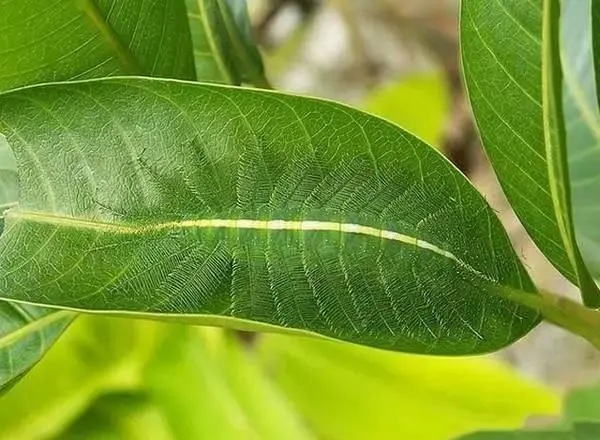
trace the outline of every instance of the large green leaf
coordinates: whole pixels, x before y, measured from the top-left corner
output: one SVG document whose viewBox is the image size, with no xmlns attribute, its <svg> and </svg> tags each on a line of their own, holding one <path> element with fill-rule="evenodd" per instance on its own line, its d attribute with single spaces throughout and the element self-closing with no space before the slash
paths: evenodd
<svg viewBox="0 0 600 440">
<path fill-rule="evenodd" d="M 156 323 L 141 321 L 82 316 L 77 319 L 57 342 L 51 351 L 17 384 L 0 399 L 0 440 L 30 440 L 51 438 L 59 433 L 84 411 L 101 393 L 120 390 L 138 390 L 142 386 L 145 365 L 152 354 L 159 336 Z"/>
<path fill-rule="evenodd" d="M 33 87 L 0 95 L 0 126 L 16 154 L 21 180 L 21 204 L 5 213 L 6 230 L 0 241 L 0 291 L 3 298 L 83 310 L 100 310 L 200 323 L 262 329 L 298 330 L 394 350 L 451 354 L 485 352 L 507 345 L 531 329 L 539 320 L 538 315 L 496 295 L 501 286 L 536 291 L 490 207 L 469 183 L 442 155 L 392 124 L 344 106 L 325 101 L 266 92 L 165 80 L 123 78 Z"/>
<path fill-rule="evenodd" d="M 577 236 L 585 260 L 588 264 L 592 273 L 596 278 L 600 277 L 600 233 L 597 227 L 597 218 L 599 210 L 600 176 L 598 169 L 600 165 L 600 115 L 597 108 L 592 51 L 590 12 L 590 0 L 563 1 L 563 66 L 565 81 L 565 116 L 567 124 L 567 134 L 574 216 Z M 597 2 L 592 2 L 594 8 L 597 8 Z"/>
<path fill-rule="evenodd" d="M 567 167 L 558 166 L 566 154 L 562 149 L 564 143 L 545 142 L 544 107 L 548 109 L 550 95 L 542 91 L 543 76 L 551 70 L 551 65 L 543 73 L 541 40 L 542 32 L 542 16 L 541 1 L 505 1 L 469 0 L 462 3 L 461 16 L 461 42 L 464 71 L 470 99 L 484 146 L 502 186 L 512 206 L 530 235 L 541 250 L 560 272 L 580 287 L 585 302 L 589 305 L 600 305 L 600 293 L 582 261 L 575 238 L 569 198 L 570 192 Z"/>
<path fill-rule="evenodd" d="M 24 374 L 52 344 L 71 321 L 73 313 L 69 312 L 59 312 L 49 309 L 12 303 L 0 302 L 0 394 L 16 382 L 17 378 Z M 2 212 L 16 204 L 18 194 L 16 165 L 12 154 L 4 137 L 0 135 L 0 208 Z M 0 214 L 0 235 L 4 225 L 3 215 Z"/>
<path fill-rule="evenodd" d="M 135 73 L 190 79 L 195 78 L 189 29 L 183 0 L 163 0 L 159 1 L 139 0 L 68 0 L 50 3 L 42 0 L 23 0 L 0 3 L 0 91 L 35 83 L 120 74 Z M 0 307 L 0 390 L 30 368 L 51 345 L 70 321 L 72 314 L 61 312 L 57 314 L 46 309 L 1 302 Z M 0 135 L 0 207 L 2 211 L 17 202 L 17 182 L 13 159 L 4 139 Z"/>
<path fill-rule="evenodd" d="M 538 384 L 528 382 L 506 367 L 490 359 L 479 358 L 456 358 L 420 356 L 382 351 L 335 342 L 278 335 L 265 335 L 258 343 L 265 367 L 273 376 L 280 387 L 319 436 L 331 440 L 396 439 L 443 440 L 477 429 L 520 427 L 527 416 L 555 414 L 558 410 L 559 398 L 553 392 Z M 430 419 L 435 413 L 435 423 Z"/>
<path fill-rule="evenodd" d="M 252 83 L 258 85 L 266 84 L 261 56 L 253 41 L 252 33 L 248 16 L 246 0 L 186 0 L 192 33 L 196 66 L 199 78 L 208 77 L 215 82 L 230 84 Z"/>
</svg>

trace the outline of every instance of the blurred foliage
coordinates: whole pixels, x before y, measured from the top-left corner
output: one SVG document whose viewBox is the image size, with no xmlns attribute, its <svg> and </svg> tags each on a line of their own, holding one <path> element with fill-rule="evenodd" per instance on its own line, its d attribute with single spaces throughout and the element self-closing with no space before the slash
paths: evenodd
<svg viewBox="0 0 600 440">
<path fill-rule="evenodd" d="M 405 76 L 397 82 L 384 85 L 374 90 L 364 103 L 363 108 L 367 111 L 396 123 L 406 130 L 419 137 L 428 143 L 439 148 L 442 137 L 451 106 L 451 97 L 444 77 L 441 73 L 433 72 L 417 73 Z"/>
<path fill-rule="evenodd" d="M 0 440 L 26 440 L 52 438 L 81 413 L 100 395 L 114 391 L 138 389 L 141 385 L 143 368 L 155 349 L 159 336 L 159 325 L 151 322 L 85 316 L 77 319 L 36 367 L 0 399 Z"/>
<path fill-rule="evenodd" d="M 253 346 L 242 343 L 237 334 L 219 330 L 122 319 L 84 316 L 79 318 L 59 342 L 31 373 L 0 400 L 0 438 L 13 440 L 60 439 L 186 440 L 191 439 L 282 439 L 291 440 L 389 438 L 443 439 L 480 428 L 513 428 L 521 425 L 528 415 L 555 413 L 558 408 L 558 399 L 553 392 L 539 385 L 530 383 L 502 365 L 488 358 L 449 358 L 406 355 L 316 339 L 262 334 Z"/>
<path fill-rule="evenodd" d="M 308 421 L 320 438 L 346 440 L 372 438 L 383 439 L 416 438 L 425 440 L 443 439 L 479 428 L 520 426 L 527 416 L 534 414 L 550 414 L 558 410 L 557 397 L 544 387 L 526 381 L 505 366 L 489 358 L 458 358 L 421 356 L 381 351 L 353 345 L 307 338 L 293 338 L 277 335 L 268 335 L 261 340 L 260 349 L 267 370 L 272 373 L 277 383 Z"/>
<path fill-rule="evenodd" d="M 479 432 L 464 436 L 460 440 L 596 440 L 600 438 L 600 383 L 591 386 L 574 389 L 564 398 L 563 413 L 559 422 L 552 426 L 542 430 L 497 431 Z"/>
</svg>

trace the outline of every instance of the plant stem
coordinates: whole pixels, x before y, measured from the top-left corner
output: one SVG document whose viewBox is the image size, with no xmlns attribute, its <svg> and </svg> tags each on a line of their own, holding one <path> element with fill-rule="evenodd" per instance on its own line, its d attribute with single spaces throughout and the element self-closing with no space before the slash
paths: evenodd
<svg viewBox="0 0 600 440">
<path fill-rule="evenodd" d="M 570 332 L 580 336 L 587 340 L 596 348 L 600 351 L 600 313 L 568 298 L 546 292 L 542 292 L 538 295 L 512 289 L 504 288 L 500 290 L 500 295 L 514 302 L 537 311 L 542 315 L 545 320 Z"/>
</svg>

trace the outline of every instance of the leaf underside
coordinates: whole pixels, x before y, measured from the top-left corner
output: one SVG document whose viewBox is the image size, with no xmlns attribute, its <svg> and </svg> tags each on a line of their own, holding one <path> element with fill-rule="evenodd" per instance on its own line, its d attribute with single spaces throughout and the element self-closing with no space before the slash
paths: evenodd
<svg viewBox="0 0 600 440">
<path fill-rule="evenodd" d="M 41 0 L 23 0 L 16 2 L 4 2 L 0 9 L 0 91 L 42 82 L 80 79 L 133 73 L 191 79 L 195 78 L 190 35 L 183 0 L 150 1 L 146 0 L 72 0 L 49 3 Z M 29 369 L 45 352 L 73 318 L 73 314 L 44 308 L 0 302 L 0 391 L 12 383 Z M 5 140 L 0 135 L 0 212 L 4 211 L 18 201 L 17 178 L 14 160 Z M 4 223 L 4 216 L 0 220 L 0 233 Z"/>
<path fill-rule="evenodd" d="M 600 52 L 592 48 L 592 35 L 600 35 L 597 23 L 594 31 L 590 19 L 590 5 L 596 18 L 599 14 L 598 2 L 589 0 L 573 1 L 562 0 L 563 29 L 562 38 L 563 66 L 565 81 L 564 90 L 568 148 L 574 216 L 577 236 L 585 260 L 595 278 L 600 278 L 600 233 L 597 227 L 597 219 L 600 208 L 597 196 L 600 192 L 600 175 L 598 171 L 600 164 L 600 118 L 596 97 L 596 84 L 594 78 L 594 54 Z"/>
<path fill-rule="evenodd" d="M 264 69 L 260 53 L 254 44 L 250 22 L 247 12 L 246 0 L 186 0 L 194 50 L 198 79 L 210 78 L 210 82 L 238 85 L 244 83 L 260 84 L 264 82 Z"/>
<path fill-rule="evenodd" d="M 27 302 L 80 309 L 133 313 L 168 319 L 179 316 L 203 324 L 222 316 L 299 330 L 388 349 L 433 353 L 474 353 L 494 350 L 519 338 L 538 322 L 537 315 L 493 294 L 499 286 L 535 291 L 492 210 L 461 174 L 438 153 L 394 125 L 338 104 L 280 94 L 172 81 L 124 78 L 36 87 L 0 95 L 0 130 L 6 134 L 19 163 L 21 204 L 6 213 L 7 230 L 0 240 L 0 290 L 4 297 Z"/>
<path fill-rule="evenodd" d="M 573 231 L 570 200 L 556 196 L 562 191 L 570 195 L 569 178 L 566 166 L 560 174 L 554 164 L 567 154 L 556 145 L 546 148 L 544 133 L 542 86 L 542 2 L 490 2 L 482 0 L 472 0 L 461 4 L 461 46 L 465 77 L 470 99 L 484 146 L 504 191 L 524 226 L 542 252 L 563 275 L 581 288 L 586 298 L 596 299 L 598 291 L 581 259 Z M 570 113 L 567 104 L 564 112 Z"/>
</svg>

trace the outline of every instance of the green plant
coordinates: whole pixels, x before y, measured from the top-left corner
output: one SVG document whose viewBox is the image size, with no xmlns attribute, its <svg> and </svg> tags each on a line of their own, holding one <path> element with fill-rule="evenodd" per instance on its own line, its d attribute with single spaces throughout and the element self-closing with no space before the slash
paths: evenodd
<svg viewBox="0 0 600 440">
<path fill-rule="evenodd" d="M 595 2 L 463 0 L 461 16 L 462 51 L 465 80 L 483 144 L 509 201 L 530 235 L 549 261 L 582 292 L 583 304 L 536 289 L 495 214 L 477 190 L 441 154 L 414 135 L 385 120 L 334 102 L 269 91 L 260 56 L 252 40 L 244 2 L 238 0 L 160 1 L 67 0 L 52 6 L 38 0 L 0 3 L 0 174 L 3 229 L 0 244 L 0 388 L 5 393 L 20 380 L 78 315 L 87 313 L 224 327 L 232 329 L 314 335 L 395 351 L 442 355 L 489 353 L 513 343 L 545 319 L 583 337 L 600 349 L 600 293 L 594 279 L 600 272 L 599 236 L 594 226 L 597 146 L 600 128 L 595 91 L 593 61 L 598 52 L 600 6 Z M 72 429 L 73 435 L 92 436 L 86 421 L 98 417 L 115 423 L 115 429 L 130 429 L 113 418 L 114 407 L 156 424 L 155 436 L 162 430 L 153 398 L 182 408 L 176 385 L 165 390 L 155 378 L 168 367 L 143 367 L 152 349 L 141 348 L 140 361 L 100 387 L 121 393 L 104 397 Z M 264 438 L 288 430 L 301 438 L 310 438 L 290 415 L 262 421 L 256 413 Z M 81 414 L 99 394 L 96 382 L 73 397 L 73 413 Z M 156 345 L 174 350 L 189 328 Z M 277 396 L 266 390 L 261 398 L 282 409 Z M 48 435 L 59 435 L 73 419 L 69 416 Z M 149 396 L 130 395 L 143 382 Z M 222 360 L 225 366 L 237 355 L 236 348 Z"/>
</svg>

